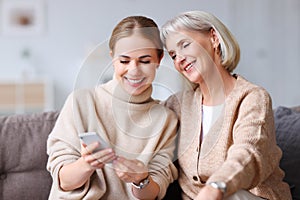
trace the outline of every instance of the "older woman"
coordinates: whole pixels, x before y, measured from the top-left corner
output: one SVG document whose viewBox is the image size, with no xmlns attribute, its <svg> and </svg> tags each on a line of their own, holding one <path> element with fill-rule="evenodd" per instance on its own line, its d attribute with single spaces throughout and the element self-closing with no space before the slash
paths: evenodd
<svg viewBox="0 0 300 200">
<path fill-rule="evenodd" d="M 167 22 L 162 29 L 162 38 L 166 48 L 174 62 L 175 68 L 196 86 L 192 89 L 172 96 L 164 103 L 176 112 L 180 119 L 181 128 L 179 137 L 178 158 L 180 171 L 179 182 L 183 192 L 183 199 L 211 200 L 228 199 L 261 199 L 284 200 L 292 199 L 288 185 L 282 181 L 284 173 L 279 167 L 279 163 L 282 153 L 275 141 L 275 133 L 271 99 L 266 90 L 249 82 L 239 75 L 231 74 L 239 62 L 240 52 L 238 44 L 226 26 L 214 16 L 208 13 L 200 11 L 192 11 L 181 14 Z"/>
</svg>

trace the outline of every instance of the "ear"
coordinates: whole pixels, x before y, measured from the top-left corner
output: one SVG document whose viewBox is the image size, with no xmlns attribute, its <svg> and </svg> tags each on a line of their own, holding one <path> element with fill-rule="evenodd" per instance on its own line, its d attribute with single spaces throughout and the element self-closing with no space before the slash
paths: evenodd
<svg viewBox="0 0 300 200">
<path fill-rule="evenodd" d="M 213 47 L 216 48 L 219 46 L 220 42 L 217 34 L 214 28 L 211 28 L 210 32 L 210 36 Z"/>
<path fill-rule="evenodd" d="M 111 49 L 110 52 L 109 52 L 111 57 L 113 58 L 113 53 Z"/>
</svg>

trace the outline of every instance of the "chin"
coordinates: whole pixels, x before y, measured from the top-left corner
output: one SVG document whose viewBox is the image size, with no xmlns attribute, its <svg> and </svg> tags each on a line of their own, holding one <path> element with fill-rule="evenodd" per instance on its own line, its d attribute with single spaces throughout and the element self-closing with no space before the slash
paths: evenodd
<svg viewBox="0 0 300 200">
<path fill-rule="evenodd" d="M 136 88 L 126 87 L 125 89 L 128 94 L 134 96 L 141 94 L 143 91 L 142 92 L 141 88 Z"/>
</svg>

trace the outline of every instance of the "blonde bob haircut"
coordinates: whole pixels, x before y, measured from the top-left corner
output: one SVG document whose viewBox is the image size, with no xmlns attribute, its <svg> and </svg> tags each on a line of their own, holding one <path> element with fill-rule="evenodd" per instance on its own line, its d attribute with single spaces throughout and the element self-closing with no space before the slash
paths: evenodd
<svg viewBox="0 0 300 200">
<path fill-rule="evenodd" d="M 239 61 L 240 57 L 240 49 L 238 44 L 236 40 L 227 27 L 217 18 L 213 15 L 209 13 L 202 11 L 188 11 L 190 12 L 185 12 L 166 22 L 163 26 L 161 32 L 161 36 L 164 46 L 169 33 L 173 32 L 177 32 L 180 30 L 185 30 L 189 31 L 190 30 L 197 31 L 205 33 L 209 32 L 211 29 L 214 29 L 218 38 L 220 42 L 220 46 L 219 46 L 221 54 L 222 61 L 222 65 L 227 71 L 232 72 L 236 67 Z"/>
</svg>

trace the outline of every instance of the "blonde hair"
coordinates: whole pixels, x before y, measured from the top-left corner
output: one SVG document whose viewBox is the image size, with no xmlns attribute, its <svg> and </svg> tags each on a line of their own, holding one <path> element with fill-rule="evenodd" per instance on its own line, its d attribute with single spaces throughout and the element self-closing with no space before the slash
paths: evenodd
<svg viewBox="0 0 300 200">
<path fill-rule="evenodd" d="M 114 48 L 116 43 L 119 39 L 131 36 L 132 34 L 136 32 L 140 33 L 143 37 L 152 41 L 157 48 L 158 57 L 161 58 L 163 55 L 163 46 L 162 42 L 160 38 L 160 33 L 159 29 L 157 25 L 152 19 L 142 16 L 129 16 L 120 21 L 115 27 L 112 32 L 109 42 L 109 47 L 112 52 L 114 52 Z"/>
<path fill-rule="evenodd" d="M 220 42 L 220 49 L 222 61 L 222 65 L 227 71 L 232 72 L 236 67 L 240 59 L 240 49 L 238 44 L 236 40 L 227 27 L 217 18 L 213 15 L 209 13 L 202 11 L 191 11 L 180 14 L 174 18 L 166 22 L 163 26 L 161 32 L 161 37 L 165 46 L 167 36 L 171 32 L 175 32 L 181 29 L 186 30 L 190 30 L 202 32 L 206 33 L 212 29 L 214 29 Z"/>
</svg>

